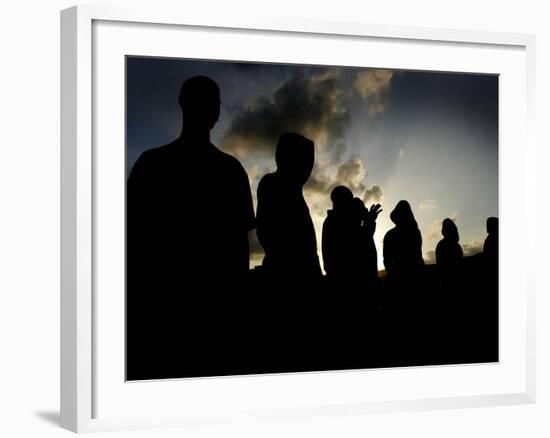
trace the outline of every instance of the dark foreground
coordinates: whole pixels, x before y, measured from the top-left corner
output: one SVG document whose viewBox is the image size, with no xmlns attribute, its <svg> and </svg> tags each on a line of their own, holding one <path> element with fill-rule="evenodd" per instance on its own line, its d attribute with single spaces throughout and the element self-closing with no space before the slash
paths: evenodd
<svg viewBox="0 0 550 438">
<path fill-rule="evenodd" d="M 128 307 L 129 324 L 127 328 L 127 380 L 335 370 L 432 365 L 498 362 L 498 270 L 480 255 L 464 258 L 458 268 L 446 272 L 430 264 L 415 278 L 398 287 L 392 287 L 381 280 L 379 287 L 372 286 L 332 284 L 324 278 L 318 285 L 282 284 L 259 270 L 251 271 L 247 284 L 238 291 L 225 290 L 223 295 L 212 292 L 211 298 L 185 302 L 188 311 L 180 310 L 176 301 L 166 309 Z"/>
</svg>

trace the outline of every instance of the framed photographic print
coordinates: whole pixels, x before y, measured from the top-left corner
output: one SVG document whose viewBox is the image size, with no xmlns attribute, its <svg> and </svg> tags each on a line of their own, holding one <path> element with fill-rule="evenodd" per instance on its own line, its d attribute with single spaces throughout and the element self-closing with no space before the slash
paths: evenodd
<svg viewBox="0 0 550 438">
<path fill-rule="evenodd" d="M 74 431 L 198 424 L 239 420 L 534 402 L 534 275 L 529 261 L 535 234 L 534 205 L 534 148 L 532 133 L 534 40 L 533 36 L 273 19 L 227 22 L 159 11 L 137 11 L 79 6 L 62 11 L 62 426 Z"/>
</svg>

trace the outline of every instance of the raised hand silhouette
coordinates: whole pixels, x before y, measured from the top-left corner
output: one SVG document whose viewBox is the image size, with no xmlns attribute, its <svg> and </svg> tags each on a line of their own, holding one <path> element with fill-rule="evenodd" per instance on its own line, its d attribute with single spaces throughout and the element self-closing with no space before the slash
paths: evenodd
<svg viewBox="0 0 550 438">
<path fill-rule="evenodd" d="M 381 207 L 381 204 L 372 204 L 370 208 L 369 210 L 368 208 L 369 219 L 375 221 L 380 213 L 383 211 Z"/>
</svg>

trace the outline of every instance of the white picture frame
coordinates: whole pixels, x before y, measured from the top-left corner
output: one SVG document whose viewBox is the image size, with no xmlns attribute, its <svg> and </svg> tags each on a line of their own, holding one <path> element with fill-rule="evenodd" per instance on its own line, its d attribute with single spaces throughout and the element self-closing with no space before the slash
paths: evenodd
<svg viewBox="0 0 550 438">
<path fill-rule="evenodd" d="M 182 382 L 108 383 L 119 378 L 119 366 L 106 361 L 107 351 L 115 351 L 117 344 L 103 336 L 101 327 L 113 328 L 105 311 L 108 299 L 97 300 L 97 294 L 108 275 L 99 269 L 103 248 L 97 241 L 104 219 L 98 212 L 105 192 L 102 185 L 118 181 L 115 170 L 110 170 L 108 154 L 97 154 L 97 141 L 108 134 L 101 118 L 102 99 L 98 94 L 98 81 L 111 70 L 104 70 L 105 62 L 125 52 L 123 32 L 133 32 L 134 44 L 140 44 L 139 34 L 145 27 L 161 36 L 182 29 L 198 33 L 213 40 L 227 31 L 238 41 L 254 38 L 334 39 L 335 44 L 378 44 L 418 46 L 422 50 L 444 50 L 449 44 L 460 51 L 480 50 L 467 70 L 503 74 L 512 93 L 501 100 L 501 237 L 504 248 L 527 251 L 534 247 L 535 225 L 535 146 L 533 131 L 535 38 L 531 35 L 388 26 L 361 23 L 313 22 L 306 19 L 285 19 L 246 17 L 229 22 L 222 18 L 195 16 L 189 11 L 137 10 L 89 6 L 75 6 L 61 12 L 61 426 L 75 432 L 212 423 L 223 421 L 303 417 L 314 415 L 342 415 L 411 410 L 530 403 L 535 402 L 535 320 L 534 273 L 527 263 L 520 263 L 512 273 L 504 256 L 500 280 L 510 291 L 501 304 L 501 346 L 505 358 L 495 365 L 440 367 L 418 367 L 414 369 L 382 370 L 378 374 L 357 372 L 311 373 L 277 376 L 247 376 L 235 378 L 192 379 L 186 383 L 187 403 L 169 405 L 181 391 Z M 407 392 L 389 391 L 385 397 L 383 384 L 376 390 L 372 375 L 381 382 L 388 378 L 407 386 L 408 382 L 425 382 L 426 395 L 416 387 Z M 196 409 L 185 409 L 199 393 L 221 400 L 216 405 L 196 403 Z M 439 61 L 441 70 L 460 69 L 460 55 L 446 61 L 443 55 Z M 107 87 L 118 100 L 123 93 L 124 77 L 118 77 Z M 524 238 L 520 243 L 507 232 L 520 222 L 527 226 Z M 142 404 L 134 411 L 130 399 L 163 399 L 154 406 Z M 300 398 L 283 390 L 290 387 L 299 388 L 306 394 Z M 440 384 L 458 378 L 455 389 L 449 390 Z M 515 102 L 518 118 L 514 120 L 507 116 Z M 349 389 L 358 386 L 374 390 L 358 394 Z M 326 389 L 324 394 L 307 394 L 313 387 Z M 297 61 L 297 53 L 284 55 L 287 61 Z M 218 48 L 209 51 L 205 58 L 216 58 Z M 403 67 L 414 68 L 414 60 L 404 60 Z M 146 50 L 155 53 L 155 37 Z M 509 172 L 515 165 L 515 181 L 510 181 Z M 475 391 L 475 381 L 489 382 Z M 506 145 L 521 142 L 522 147 L 515 149 Z M 170 56 L 170 47 L 165 49 L 159 56 Z M 377 68 L 387 62 L 380 58 Z M 101 176 L 114 172 L 111 179 Z M 110 405 L 102 394 L 109 394 Z M 247 60 L 257 59 L 251 52 Z M 233 53 L 234 60 L 244 55 Z M 340 57 L 334 63 L 346 62 Z M 529 202 L 529 209 L 520 207 Z"/>
</svg>

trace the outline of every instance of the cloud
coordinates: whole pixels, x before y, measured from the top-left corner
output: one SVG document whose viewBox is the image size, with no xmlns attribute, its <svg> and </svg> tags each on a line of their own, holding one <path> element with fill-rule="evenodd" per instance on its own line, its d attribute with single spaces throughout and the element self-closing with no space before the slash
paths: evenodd
<svg viewBox="0 0 550 438">
<path fill-rule="evenodd" d="M 296 74 L 267 96 L 257 97 L 244 108 L 233 119 L 231 124 L 224 134 L 221 143 L 223 149 L 240 157 L 253 153 L 273 154 L 278 139 L 284 132 L 297 132 L 313 140 L 318 148 L 325 151 L 335 157 L 339 157 L 345 147 L 343 135 L 349 124 L 350 118 L 343 104 L 343 93 L 338 84 L 339 69 L 329 69 L 322 73 L 309 75 Z"/>
<path fill-rule="evenodd" d="M 347 186 L 352 192 L 363 191 L 366 190 L 363 181 L 366 176 L 366 172 L 362 162 L 359 158 L 353 157 L 349 160 L 337 167 L 336 180 L 339 184 Z"/>
<path fill-rule="evenodd" d="M 369 69 L 358 72 L 353 86 L 354 90 L 366 101 L 370 117 L 373 117 L 387 109 L 389 93 L 391 88 L 391 80 L 393 76 L 393 72 L 390 70 L 374 69 Z"/>
<path fill-rule="evenodd" d="M 311 175 L 304 187 L 304 192 L 311 194 L 321 194 L 323 195 L 330 192 L 335 186 L 335 179 L 333 175 L 329 175 L 325 173 L 319 165 L 316 162 Z"/>
<path fill-rule="evenodd" d="M 340 164 L 334 170 L 334 167 L 327 167 L 325 162 L 316 163 L 311 176 L 304 188 L 306 192 L 329 196 L 332 189 L 339 185 L 343 185 L 347 187 L 357 196 L 362 197 L 366 189 L 364 183 L 367 173 L 364 165 L 361 159 L 357 157 L 351 157 L 350 159 Z"/>
<path fill-rule="evenodd" d="M 253 186 L 256 181 L 261 177 L 264 172 L 265 174 L 265 170 L 260 168 L 260 166 L 256 165 L 252 165 L 248 170 L 247 168 L 247 173 L 249 180 L 250 185 Z"/>
<path fill-rule="evenodd" d="M 383 193 L 382 188 L 378 185 L 373 185 L 368 189 L 366 190 L 363 196 L 363 200 L 365 204 L 376 203 L 382 202 L 381 201 L 383 197 Z"/>
<path fill-rule="evenodd" d="M 260 265 L 265 255 L 265 253 L 257 237 L 256 230 L 251 230 L 248 234 L 251 266 Z"/>
<path fill-rule="evenodd" d="M 426 230 L 424 234 L 425 235 L 427 240 L 430 241 L 438 240 L 442 238 L 441 232 L 442 224 L 443 219 L 439 219 L 439 220 L 433 222 Z"/>
<path fill-rule="evenodd" d="M 442 223 L 445 218 L 443 218 L 433 222 L 425 231 L 424 235 L 426 236 L 427 241 L 431 241 L 440 240 L 442 237 L 441 231 Z M 449 217 L 452 221 L 456 223 L 458 219 L 458 212 L 454 211 Z"/>
<path fill-rule="evenodd" d="M 429 250 L 424 253 L 424 257 L 423 257 L 426 264 L 434 264 L 436 263 L 435 252 L 434 250 Z"/>
<path fill-rule="evenodd" d="M 420 202 L 419 207 L 420 210 L 432 210 L 437 208 L 438 206 L 437 201 L 433 199 L 425 199 Z"/>
<path fill-rule="evenodd" d="M 463 248 L 463 252 L 464 256 L 472 256 L 477 254 L 483 252 L 484 239 L 478 239 L 469 242 L 462 245 Z"/>
</svg>

